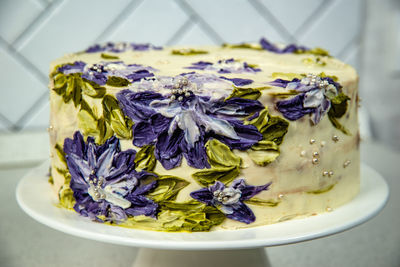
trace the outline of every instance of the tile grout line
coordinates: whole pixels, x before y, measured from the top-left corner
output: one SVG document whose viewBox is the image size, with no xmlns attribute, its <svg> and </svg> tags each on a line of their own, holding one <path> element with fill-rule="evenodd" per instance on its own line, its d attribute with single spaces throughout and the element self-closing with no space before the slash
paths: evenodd
<svg viewBox="0 0 400 267">
<path fill-rule="evenodd" d="M 354 49 L 358 49 L 360 46 L 361 35 L 359 34 L 353 38 L 337 53 L 336 57 L 340 58 L 344 60 L 348 59 Z"/>
<path fill-rule="evenodd" d="M 257 0 L 247 0 L 247 1 L 261 16 L 264 20 L 274 28 L 281 37 L 287 41 L 292 42 L 296 42 L 296 39 L 292 35 L 286 28 L 273 14 L 266 6 Z M 282 32 L 284 35 L 286 36 L 282 36 Z"/>
<path fill-rule="evenodd" d="M 43 74 L 40 70 L 22 55 L 16 51 L 14 47 L 13 47 L 0 37 L 0 47 L 3 47 L 8 53 L 8 55 L 12 56 L 14 60 L 15 60 L 24 68 L 28 71 L 40 82 L 44 85 L 48 84 L 47 83 L 47 76 Z"/>
<path fill-rule="evenodd" d="M 302 27 L 295 31 L 295 35 L 298 41 L 299 40 L 303 39 L 303 38 L 307 32 L 309 32 L 316 23 L 319 20 L 329 11 L 335 2 L 336 1 L 330 0 L 326 0 L 322 3 L 321 3 L 320 7 L 315 10 L 309 17 L 306 22 L 302 24 Z"/>
<path fill-rule="evenodd" d="M 11 44 L 14 48 L 17 51 L 23 48 L 26 43 L 34 34 L 46 21 L 55 11 L 56 10 L 60 7 L 64 0 L 56 0 L 47 6 L 30 24 Z"/>
<path fill-rule="evenodd" d="M 10 131 L 11 128 L 12 130 L 15 126 L 13 122 L 12 122 L 6 117 L 2 114 L 0 112 L 0 120 L 3 124 L 7 130 L 8 131 Z"/>
<path fill-rule="evenodd" d="M 116 31 L 121 24 L 126 21 L 126 20 L 135 10 L 143 1 L 144 0 L 131 0 L 126 6 L 114 19 L 102 32 L 95 40 L 94 42 L 97 43 L 107 36 L 109 36 Z"/>
<path fill-rule="evenodd" d="M 205 19 L 204 19 L 184 0 L 175 0 L 175 1 L 179 6 L 190 18 L 195 19 L 200 27 L 217 43 L 221 44 L 225 42 L 223 38 L 209 25 L 208 24 Z"/>
<path fill-rule="evenodd" d="M 13 128 L 14 131 L 20 131 L 24 128 L 23 126 L 27 121 L 35 115 L 37 110 L 41 108 L 47 103 L 48 99 L 48 91 L 46 91 L 42 93 L 36 100 L 17 121 Z"/>
<path fill-rule="evenodd" d="M 178 29 L 169 39 L 166 43 L 166 45 L 171 45 L 175 42 L 183 37 L 195 24 L 196 19 L 190 16 Z"/>
<path fill-rule="evenodd" d="M 324 0 L 326 1 L 322 1 L 319 5 L 308 17 L 294 32 L 293 34 L 297 40 L 298 38 L 299 40 L 298 35 L 301 34 L 301 31 L 305 31 L 307 32 L 310 27 L 314 24 L 314 22 L 321 12 L 321 10 L 324 11 L 326 7 L 327 9 L 328 3 L 332 0 Z"/>
</svg>

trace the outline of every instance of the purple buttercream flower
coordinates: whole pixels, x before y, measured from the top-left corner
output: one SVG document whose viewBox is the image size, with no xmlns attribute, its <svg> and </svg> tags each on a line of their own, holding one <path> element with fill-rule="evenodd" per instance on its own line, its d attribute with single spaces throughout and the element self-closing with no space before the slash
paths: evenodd
<svg viewBox="0 0 400 267">
<path fill-rule="evenodd" d="M 124 90 L 116 94 L 123 112 L 134 121 L 133 132 L 133 144 L 140 147 L 147 144 L 155 143 L 155 155 L 165 169 L 171 169 L 180 165 L 183 155 L 190 166 L 201 169 L 209 167 L 205 148 L 205 144 L 209 138 L 215 138 L 226 144 L 232 149 L 246 150 L 263 138 L 254 125 L 245 125 L 241 119 L 264 108 L 259 101 L 239 98 L 234 98 L 224 101 L 232 89 L 232 84 L 215 76 L 207 76 L 203 77 L 198 74 L 190 73 L 180 75 L 176 77 L 166 77 L 159 79 L 143 81 L 135 86 L 136 90 Z"/>
<path fill-rule="evenodd" d="M 292 90 L 298 91 L 300 93 L 291 99 L 279 101 L 276 104 L 277 109 L 284 115 L 284 117 L 290 120 L 297 120 L 307 114 L 311 114 L 311 120 L 314 124 L 318 124 L 322 118 L 329 110 L 331 106 L 331 99 L 338 95 L 339 89 L 341 88 L 340 84 L 335 82 L 329 77 L 322 78 L 315 75 L 310 74 L 300 80 L 296 78 L 290 81 L 279 79 L 274 80 L 270 84 L 274 86 L 277 86 Z"/>
<path fill-rule="evenodd" d="M 80 61 L 76 61 L 75 63 L 69 64 L 64 65 L 57 70 L 65 74 L 78 73 L 82 73 L 82 78 L 92 81 L 100 85 L 105 85 L 108 79 L 108 77 L 113 76 L 124 78 L 132 82 L 137 82 L 145 78 L 153 77 L 156 69 L 136 64 L 132 64 L 126 65 L 122 61 L 110 62 L 102 62 L 98 64 L 88 65 L 85 63 Z"/>
<path fill-rule="evenodd" d="M 268 51 L 280 54 L 288 53 L 292 53 L 300 51 L 307 51 L 310 49 L 309 48 L 302 46 L 298 46 L 294 44 L 290 44 L 282 48 L 281 48 L 274 44 L 268 41 L 267 39 L 263 38 L 260 40 L 260 44 L 263 49 Z"/>
<path fill-rule="evenodd" d="M 195 191 L 190 194 L 192 198 L 211 206 L 214 206 L 226 215 L 226 217 L 235 220 L 248 224 L 254 222 L 256 218 L 252 210 L 242 201 L 248 200 L 262 191 L 267 190 L 272 183 L 268 183 L 260 186 L 251 186 L 246 184 L 244 179 L 237 179 L 232 182 L 231 186 L 227 187 L 220 181 L 216 181 L 215 184 L 207 188 L 203 188 L 199 190 Z"/>
<path fill-rule="evenodd" d="M 220 78 L 227 80 L 228 80 L 234 83 L 235 86 L 243 86 L 248 85 L 254 82 L 252 81 L 254 80 L 249 79 L 237 78 L 229 78 L 221 76 Z"/>
<path fill-rule="evenodd" d="M 144 183 L 144 179 L 155 175 L 143 171 L 136 172 L 134 162 L 136 151 L 131 149 L 124 151 L 120 151 L 119 139 L 114 136 L 109 139 L 102 145 L 96 145 L 93 138 L 88 137 L 86 143 L 78 130 L 74 135 L 73 139 L 67 138 L 64 143 L 64 151 L 66 155 L 67 164 L 71 175 L 70 187 L 73 191 L 76 202 L 74 209 L 82 215 L 98 221 L 110 221 L 119 222 L 124 220 L 129 216 L 143 215 L 148 216 L 155 217 L 157 211 L 158 205 L 144 195 L 150 190 L 156 186 L 156 182 Z"/>
<path fill-rule="evenodd" d="M 262 70 L 255 68 L 251 66 L 245 62 L 242 63 L 231 58 L 231 59 L 224 60 L 220 60 L 216 63 L 214 63 L 203 61 L 192 63 L 192 66 L 186 67 L 188 69 L 209 70 L 216 71 L 219 73 L 243 73 L 245 72 L 250 73 L 254 73 Z"/>
<path fill-rule="evenodd" d="M 161 50 L 162 48 L 163 47 L 153 45 L 148 43 L 146 44 L 141 44 L 122 42 L 118 43 L 108 42 L 104 44 L 96 44 L 92 46 L 85 50 L 86 53 L 105 52 L 111 52 L 118 53 L 127 51 L 132 50 L 142 51 L 153 50 Z"/>
</svg>

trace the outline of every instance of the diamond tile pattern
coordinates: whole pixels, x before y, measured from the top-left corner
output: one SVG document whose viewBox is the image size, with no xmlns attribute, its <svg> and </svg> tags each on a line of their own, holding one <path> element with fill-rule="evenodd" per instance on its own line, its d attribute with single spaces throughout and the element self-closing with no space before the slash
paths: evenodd
<svg viewBox="0 0 400 267">
<path fill-rule="evenodd" d="M 297 41 L 304 45 L 325 47 L 335 55 L 358 67 L 360 30 L 364 18 L 363 13 L 365 3 L 361 0 L 306 0 L 302 1 L 286 0 L 275 1 L 265 0 L 115 0 L 80 1 L 76 0 L 0 0 L 0 78 L 1 82 L 0 115 L 0 131 L 16 131 L 27 129 L 46 127 L 48 119 L 47 88 L 47 75 L 50 61 L 66 53 L 82 50 L 94 42 L 112 40 L 143 42 L 150 42 L 160 45 L 174 44 L 187 45 L 217 44 L 225 42 L 257 41 L 262 35 L 275 42 L 288 42 Z"/>
</svg>

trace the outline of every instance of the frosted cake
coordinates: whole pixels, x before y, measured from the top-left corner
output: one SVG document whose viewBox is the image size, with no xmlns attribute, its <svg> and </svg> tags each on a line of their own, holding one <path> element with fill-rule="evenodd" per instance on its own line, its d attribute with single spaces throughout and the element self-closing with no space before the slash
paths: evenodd
<svg viewBox="0 0 400 267">
<path fill-rule="evenodd" d="M 350 201 L 359 192 L 359 134 L 357 118 L 358 96 L 357 88 L 358 76 L 352 67 L 334 58 L 326 50 L 293 45 L 281 46 L 262 39 L 259 43 L 225 44 L 221 46 L 183 47 L 159 47 L 148 44 L 114 43 L 93 46 L 84 51 L 64 56 L 52 63 L 50 77 L 50 102 L 51 118 L 49 130 L 51 149 L 50 183 L 58 197 L 60 207 L 70 209 L 96 222 L 142 229 L 164 231 L 201 231 L 235 229 L 265 225 L 328 212 Z"/>
</svg>

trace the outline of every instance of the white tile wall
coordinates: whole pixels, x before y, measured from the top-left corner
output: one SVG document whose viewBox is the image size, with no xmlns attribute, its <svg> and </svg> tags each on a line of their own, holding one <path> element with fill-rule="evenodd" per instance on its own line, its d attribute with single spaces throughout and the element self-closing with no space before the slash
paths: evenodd
<svg viewBox="0 0 400 267">
<path fill-rule="evenodd" d="M 139 42 L 152 42 L 159 45 L 172 44 L 218 44 L 225 42 L 257 41 L 263 35 L 272 41 L 285 43 L 295 41 L 311 46 L 321 46 L 330 49 L 333 54 L 357 65 L 359 56 L 360 27 L 363 23 L 363 0 L 306 0 L 302 1 L 292 0 L 142 0 L 84 0 L 0 0 L 0 89 L 2 97 L 0 99 L 0 131 L 19 131 L 46 127 L 48 119 L 47 90 L 47 75 L 50 61 L 61 56 L 65 53 L 82 50 L 94 42 L 110 40 L 123 40 Z"/>
</svg>

